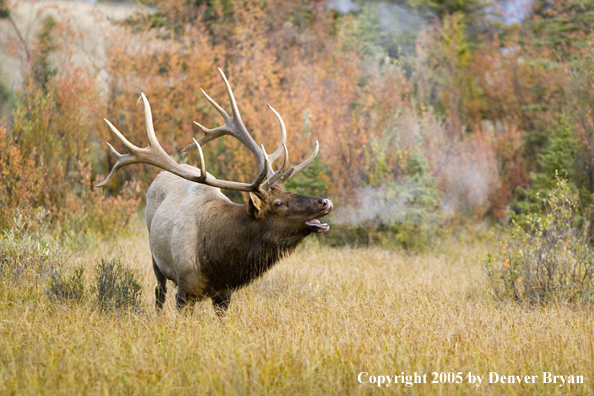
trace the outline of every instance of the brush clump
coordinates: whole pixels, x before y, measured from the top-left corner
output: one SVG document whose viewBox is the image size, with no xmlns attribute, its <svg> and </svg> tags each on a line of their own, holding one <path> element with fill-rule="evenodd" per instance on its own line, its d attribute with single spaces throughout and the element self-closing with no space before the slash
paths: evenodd
<svg viewBox="0 0 594 396">
<path fill-rule="evenodd" d="M 501 239 L 499 252 L 496 258 L 489 254 L 486 261 L 486 270 L 495 295 L 500 299 L 510 298 L 517 301 L 533 304 L 543 304 L 559 302 L 572 303 L 594 303 L 594 251 L 590 244 L 587 232 L 588 226 L 578 214 L 578 201 L 565 180 L 557 178 L 556 186 L 547 197 L 542 197 L 539 211 L 525 216 L 522 223 L 513 222 L 510 231 L 509 239 Z"/>
</svg>

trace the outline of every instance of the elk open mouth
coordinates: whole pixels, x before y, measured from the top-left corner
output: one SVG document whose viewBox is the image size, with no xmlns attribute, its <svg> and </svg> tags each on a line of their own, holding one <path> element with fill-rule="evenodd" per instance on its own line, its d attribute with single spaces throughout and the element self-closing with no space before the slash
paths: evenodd
<svg viewBox="0 0 594 396">
<path fill-rule="evenodd" d="M 306 226 L 307 225 L 310 231 L 317 233 L 322 233 L 328 231 L 330 228 L 328 224 L 319 220 L 320 219 L 311 219 L 313 220 L 306 221 Z"/>
<path fill-rule="evenodd" d="M 323 222 L 316 218 L 310 220 L 305 222 L 311 232 L 318 233 L 322 233 L 327 232 L 330 228 L 327 223 Z M 319 217 L 322 217 L 328 214 L 332 211 L 333 207 L 332 203 L 327 199 L 328 204 L 328 208 L 321 213 Z"/>
</svg>

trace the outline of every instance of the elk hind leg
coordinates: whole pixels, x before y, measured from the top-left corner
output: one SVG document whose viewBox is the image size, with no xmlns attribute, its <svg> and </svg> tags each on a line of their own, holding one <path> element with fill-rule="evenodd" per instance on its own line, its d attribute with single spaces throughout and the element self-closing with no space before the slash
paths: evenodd
<svg viewBox="0 0 594 396">
<path fill-rule="evenodd" d="M 167 287 L 166 282 L 167 284 L 167 279 L 163 273 L 159 269 L 153 256 L 152 262 L 153 264 L 153 269 L 158 282 L 155 288 L 155 293 L 156 299 L 155 304 L 158 311 L 162 310 L 164 304 L 166 299 Z"/>
</svg>

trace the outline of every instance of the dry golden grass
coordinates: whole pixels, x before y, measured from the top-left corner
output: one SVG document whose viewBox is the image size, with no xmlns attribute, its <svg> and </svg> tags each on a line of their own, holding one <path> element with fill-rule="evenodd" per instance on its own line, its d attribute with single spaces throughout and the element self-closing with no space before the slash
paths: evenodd
<svg viewBox="0 0 594 396">
<path fill-rule="evenodd" d="M 145 312 L 134 314 L 107 314 L 96 310 L 91 302 L 84 305 L 57 304 L 48 300 L 42 287 L 3 283 L 0 288 L 0 394 L 30 395 L 53 394 L 239 394 L 373 394 L 377 393 L 432 394 L 594 394 L 592 378 L 594 371 L 594 320 L 590 310 L 558 306 L 536 309 L 496 303 L 490 295 L 482 268 L 485 248 L 478 245 L 465 246 L 451 245 L 447 254 L 433 253 L 412 256 L 382 249 L 336 249 L 308 244 L 252 285 L 235 293 L 228 317 L 222 322 L 215 316 L 209 301 L 199 304 L 191 315 L 178 314 L 173 303 L 175 288 L 171 285 L 164 313 L 160 317 L 153 312 L 153 277 L 145 231 L 139 231 L 136 238 L 101 244 L 88 250 L 81 259 L 90 267 L 96 259 L 113 257 L 121 245 L 125 253 L 121 261 L 136 270 L 143 285 Z M 401 384 L 381 387 L 356 381 L 360 371 L 375 375 L 398 375 L 402 372 L 426 374 L 429 383 L 433 372 L 463 372 L 463 384 L 417 384 L 409 388 Z M 539 375 L 537 384 L 487 384 L 489 371 L 507 375 Z M 559 375 L 583 375 L 584 385 L 542 384 L 543 370 Z M 485 376 L 480 387 L 466 383 L 468 372 Z"/>
</svg>

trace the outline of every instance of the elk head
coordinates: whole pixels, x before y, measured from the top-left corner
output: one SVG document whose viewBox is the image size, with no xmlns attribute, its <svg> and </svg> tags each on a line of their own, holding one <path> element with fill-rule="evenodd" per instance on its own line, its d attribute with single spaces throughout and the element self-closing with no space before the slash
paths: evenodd
<svg viewBox="0 0 594 396">
<path fill-rule="evenodd" d="M 272 233 L 282 233 L 282 230 L 293 230 L 297 234 L 322 233 L 329 230 L 328 224 L 320 221 L 317 217 L 322 217 L 329 214 L 333 207 L 331 200 L 318 198 L 285 191 L 280 186 L 274 185 L 269 190 L 265 200 L 260 199 L 256 194 L 250 193 L 249 209 L 253 217 L 257 219 L 267 219 Z"/>
</svg>

